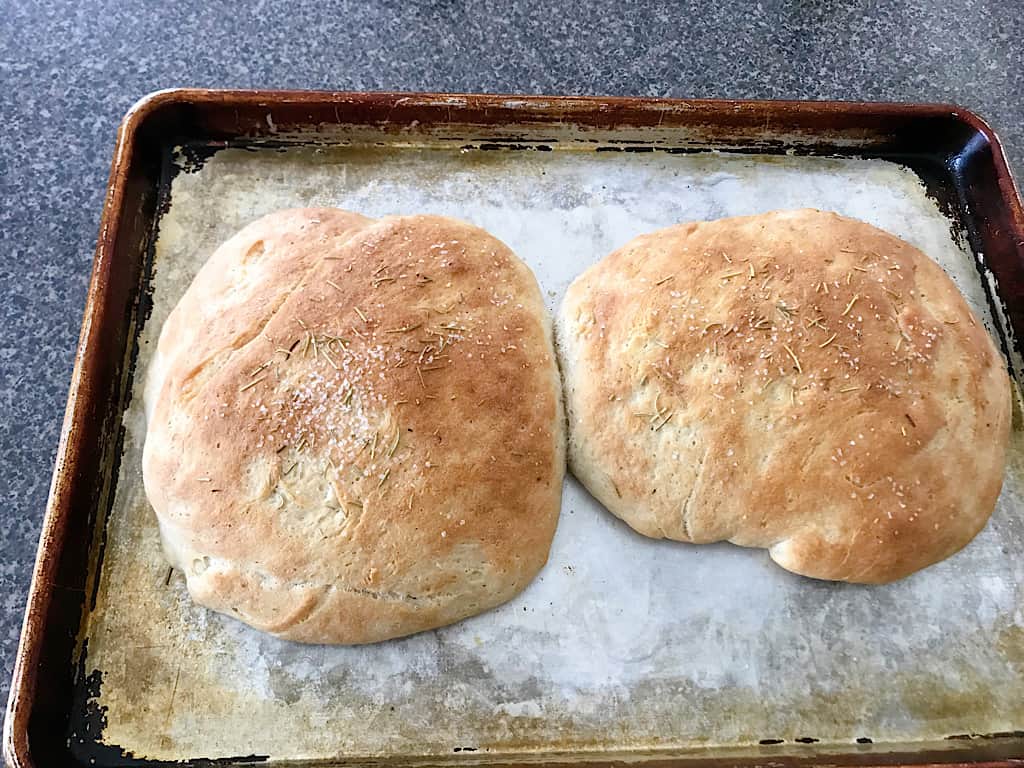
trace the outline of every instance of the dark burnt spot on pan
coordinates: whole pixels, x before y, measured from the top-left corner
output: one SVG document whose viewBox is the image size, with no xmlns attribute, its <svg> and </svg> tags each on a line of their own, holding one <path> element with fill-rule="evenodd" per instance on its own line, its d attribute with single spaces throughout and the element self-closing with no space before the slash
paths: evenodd
<svg viewBox="0 0 1024 768">
<path fill-rule="evenodd" d="M 260 763 L 268 761 L 270 756 L 253 754 L 220 758 L 195 757 L 179 761 L 161 761 L 139 758 L 119 745 L 103 743 L 103 738 L 107 725 L 107 708 L 100 704 L 104 673 L 98 669 L 85 673 L 88 641 L 84 641 L 80 653 L 68 727 L 63 745 L 59 739 L 50 739 L 45 747 L 39 743 L 34 754 L 38 763 L 85 766 L 109 766 L 113 768 L 167 768 L 185 765 L 196 768 L 211 768 Z"/>
<path fill-rule="evenodd" d="M 176 166 L 181 172 L 193 174 L 201 170 L 208 160 L 220 151 L 228 146 L 228 141 L 207 141 L 205 142 L 192 142 L 181 145 L 178 149 Z"/>
<path fill-rule="evenodd" d="M 1017 739 L 1024 738 L 1024 730 L 1013 730 L 1009 731 L 1003 731 L 988 733 L 979 733 L 957 734 L 945 736 L 946 740 L 964 740 L 968 741 L 973 740 L 1010 739 Z"/>
<path fill-rule="evenodd" d="M 595 147 L 594 152 L 649 153 L 659 153 L 671 155 L 683 155 L 706 152 L 713 149 L 721 154 L 750 155 L 811 155 L 840 158 L 848 156 L 829 151 L 815 151 L 811 148 L 794 148 L 781 142 L 766 140 L 755 145 L 743 146 L 711 146 L 704 144 L 695 144 L 691 146 L 663 146 L 647 143 L 614 144 L 610 143 Z"/>
<path fill-rule="evenodd" d="M 534 151 L 549 152 L 554 149 L 550 144 L 546 143 L 535 144 L 531 143 L 515 142 L 482 142 L 480 143 L 471 143 L 462 145 L 460 149 L 466 151 L 474 150 L 485 151 L 510 150 L 513 151 Z"/>
</svg>

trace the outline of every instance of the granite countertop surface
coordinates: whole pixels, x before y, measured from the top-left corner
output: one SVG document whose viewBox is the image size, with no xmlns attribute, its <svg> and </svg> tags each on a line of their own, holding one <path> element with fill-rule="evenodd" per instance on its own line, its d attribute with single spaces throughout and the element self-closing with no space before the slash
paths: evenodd
<svg viewBox="0 0 1024 768">
<path fill-rule="evenodd" d="M 363 0 L 231 3 L 220 0 L 153 3 L 142 0 L 55 1 L 48 3 L 4 3 L 0 39 L 0 106 L 5 131 L 0 147 L 0 411 L 0 489 L 0 701 L 5 701 L 64 408 L 116 127 L 128 106 L 150 91 L 174 86 L 632 95 L 670 97 L 791 98 L 956 102 L 982 114 L 1001 136 L 1016 174 L 1024 171 L 1024 19 L 1017 5 L 996 0 L 880 2 L 839 0 L 723 3 L 572 0 L 558 4 L 488 0 Z"/>
</svg>

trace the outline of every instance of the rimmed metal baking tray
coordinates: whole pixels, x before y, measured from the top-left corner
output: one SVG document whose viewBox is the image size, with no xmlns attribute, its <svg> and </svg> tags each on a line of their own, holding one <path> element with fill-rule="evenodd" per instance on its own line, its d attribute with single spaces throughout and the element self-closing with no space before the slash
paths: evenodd
<svg viewBox="0 0 1024 768">
<path fill-rule="evenodd" d="M 981 544 L 893 590 L 814 583 L 771 569 L 758 554 L 729 547 L 693 548 L 642 541 L 609 519 L 570 482 L 559 536 L 584 539 L 556 545 L 545 573 L 517 602 L 452 629 L 355 651 L 284 645 L 189 605 L 181 585 L 159 560 L 152 530 L 133 491 L 133 387 L 159 319 L 201 253 L 233 227 L 271 206 L 300 202 L 346 204 L 374 214 L 416 206 L 470 218 L 508 239 L 536 270 L 553 306 L 571 274 L 631 233 L 681 218 L 816 201 L 873 219 L 939 253 L 1002 345 L 1015 377 L 1024 315 L 1024 213 L 997 139 L 978 117 L 954 106 L 926 105 L 177 90 L 154 94 L 131 109 L 119 132 L 82 332 L 5 725 L 4 756 L 12 766 L 238 762 L 454 764 L 606 764 L 623 761 L 654 763 L 896 765 L 980 762 L 1008 765 L 1024 756 L 1024 615 L 1022 611 L 1024 516 L 1016 496 L 1021 450 L 1018 411 L 1005 495 Z M 608 541 L 619 542 L 626 565 L 607 575 Z"/>
</svg>

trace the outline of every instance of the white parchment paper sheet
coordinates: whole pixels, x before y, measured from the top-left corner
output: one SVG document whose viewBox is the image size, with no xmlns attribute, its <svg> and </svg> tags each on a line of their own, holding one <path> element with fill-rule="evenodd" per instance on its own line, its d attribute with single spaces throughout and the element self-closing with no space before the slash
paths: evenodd
<svg viewBox="0 0 1024 768">
<path fill-rule="evenodd" d="M 772 566 L 764 552 L 721 545 L 698 547 L 646 540 L 616 521 L 571 480 L 567 481 L 563 511 L 549 564 L 522 596 L 497 610 L 442 630 L 368 647 L 308 647 L 281 642 L 191 604 L 179 573 L 165 586 L 167 569 L 141 483 L 142 381 L 162 322 L 203 260 L 226 238 L 255 217 L 285 206 L 334 205 L 372 215 L 430 212 L 465 218 L 505 240 L 535 271 L 552 309 L 577 273 L 637 234 L 677 222 L 808 206 L 835 210 L 885 228 L 917 245 L 943 265 L 990 328 L 992 322 L 975 264 L 913 172 L 883 161 L 703 154 L 489 151 L 428 148 L 303 149 L 219 152 L 197 172 L 177 175 L 157 240 L 153 312 L 144 328 L 97 607 L 89 618 L 87 671 L 101 670 L 106 742 L 152 759 L 259 754 L 295 759 L 354 755 L 451 754 L 457 746 L 495 752 L 743 745 L 761 739 L 810 737 L 830 742 L 940 739 L 952 733 L 1004 731 L 1024 724 L 1024 514 L 1021 503 L 1021 437 L 1016 430 L 1004 491 L 990 524 L 963 553 L 897 584 L 871 587 L 813 582 Z"/>
</svg>

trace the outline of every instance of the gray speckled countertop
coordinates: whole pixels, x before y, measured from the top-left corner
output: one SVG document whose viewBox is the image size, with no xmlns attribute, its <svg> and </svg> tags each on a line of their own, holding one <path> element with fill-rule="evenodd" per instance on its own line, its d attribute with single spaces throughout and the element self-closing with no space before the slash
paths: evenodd
<svg viewBox="0 0 1024 768">
<path fill-rule="evenodd" d="M 1001 136 L 1018 176 L 1024 167 L 1024 19 L 1017 4 L 995 0 L 883 2 L 831 0 L 812 2 L 565 2 L 556 10 L 534 2 L 510 3 L 493 0 L 256 2 L 244 6 L 219 0 L 154 4 L 143 0 L 59 1 L 48 3 L 0 3 L 0 109 L 4 130 L 0 146 L 0 439 L 0 701 L 5 701 L 65 400 L 116 126 L 124 111 L 144 93 L 173 86 L 416 90 L 755 98 L 803 98 L 958 102 L 987 118 Z"/>
</svg>

